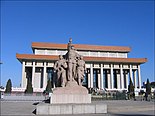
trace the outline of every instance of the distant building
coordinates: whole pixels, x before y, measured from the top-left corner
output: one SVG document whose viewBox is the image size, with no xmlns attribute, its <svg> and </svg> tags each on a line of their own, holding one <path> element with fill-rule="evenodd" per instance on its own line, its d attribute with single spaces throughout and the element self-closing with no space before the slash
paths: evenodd
<svg viewBox="0 0 155 116">
<path fill-rule="evenodd" d="M 128 54 L 131 50 L 130 47 L 112 46 L 104 46 L 92 45 L 74 44 L 74 46 L 78 53 L 83 56 L 86 63 L 87 72 L 82 86 L 86 86 L 88 88 L 94 88 L 110 90 L 126 90 L 128 89 L 129 79 L 131 78 L 132 82 L 133 82 L 136 89 L 141 89 L 141 72 L 140 65 L 148 61 L 147 60 L 146 58 L 128 58 Z M 64 55 L 67 51 L 67 44 L 44 43 L 42 43 L 34 42 L 32 45 L 33 54 L 16 54 L 16 58 L 21 62 L 22 66 L 22 81 L 21 86 L 22 88 L 26 88 L 27 82 L 27 78 L 30 78 L 33 88 L 38 90 L 45 90 L 47 84 L 47 80 L 50 79 L 52 80 L 53 87 L 55 87 L 55 83 L 53 77 L 53 67 L 54 63 L 58 60 L 58 55 Z"/>
</svg>

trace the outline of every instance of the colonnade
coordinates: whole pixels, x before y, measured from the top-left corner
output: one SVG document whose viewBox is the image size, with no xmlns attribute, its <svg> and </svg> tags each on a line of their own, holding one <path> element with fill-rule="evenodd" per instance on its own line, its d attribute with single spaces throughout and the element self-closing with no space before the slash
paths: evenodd
<svg viewBox="0 0 155 116">
<path fill-rule="evenodd" d="M 93 63 L 89 63 L 91 64 L 86 64 L 87 70 L 86 77 L 87 83 L 87 87 L 89 88 L 93 88 L 95 87 L 99 89 L 103 89 L 114 90 L 116 89 L 121 90 L 127 90 L 128 88 L 130 77 L 135 87 L 141 89 L 141 80 L 140 65 L 136 65 L 136 67 L 133 67 L 132 64 L 129 64 L 127 68 L 124 68 L 123 64 L 118 64 L 118 68 L 114 67 L 114 64 L 109 64 L 108 67 L 105 67 L 102 63 L 97 66 L 99 67 L 95 67 Z M 35 62 L 34 61 L 28 66 L 23 60 L 22 65 L 22 81 L 21 86 L 22 88 L 26 88 L 27 83 L 26 70 L 27 67 L 30 67 L 30 73 L 32 81 L 32 86 L 35 88 L 46 88 L 47 82 L 47 71 L 48 65 L 47 67 L 47 62 L 43 62 L 41 66 L 37 66 Z M 36 77 L 36 68 L 39 67 L 40 67 L 41 71 L 40 72 L 42 76 L 38 80 L 36 79 L 38 75 Z M 41 85 L 37 83 L 42 83 Z M 36 80 L 38 81 L 40 82 L 36 82 Z M 51 67 L 52 69 L 52 66 Z"/>
<path fill-rule="evenodd" d="M 46 66 L 46 62 L 43 63 L 43 66 L 36 66 L 36 63 L 34 62 L 32 62 L 32 65 L 27 66 L 25 62 L 23 60 L 22 65 L 22 81 L 21 86 L 22 88 L 26 88 L 27 82 L 27 77 L 28 79 L 26 72 L 26 68 L 29 68 L 27 67 L 31 68 L 30 71 L 30 76 L 32 84 L 32 87 L 35 88 L 46 88 L 47 82 L 48 81 L 47 76 L 47 69 L 48 67 Z M 39 68 L 41 69 L 40 73 L 42 74 L 38 75 L 37 76 L 36 69 Z M 35 78 L 39 78 L 40 79 L 35 79 Z M 34 81 L 37 80 L 38 80 L 38 82 Z M 31 72 L 32 69 L 32 74 Z"/>
<path fill-rule="evenodd" d="M 93 88 L 95 87 L 99 89 L 105 89 L 105 88 L 109 90 L 116 90 L 114 89 L 123 90 L 127 90 L 128 88 L 130 77 L 135 87 L 135 89 L 141 89 L 141 77 L 140 70 L 140 66 L 139 64 L 137 68 L 132 68 L 132 65 L 130 65 L 130 68 L 125 68 L 125 70 L 122 66 L 122 64 L 120 64 L 120 68 L 114 68 L 112 63 L 111 65 L 110 63 L 110 68 L 103 68 L 103 67 L 102 63 L 99 68 L 94 68 L 91 63 L 90 66 L 90 68 L 87 68 L 87 74 L 86 79 L 87 77 L 88 88 Z M 94 75 L 94 71 L 97 70 L 97 74 L 95 75 Z M 97 81 L 94 84 L 94 78 L 96 78 Z M 93 85 L 96 84 L 97 84 L 97 87 Z M 93 76 L 97 76 L 95 77 Z"/>
</svg>

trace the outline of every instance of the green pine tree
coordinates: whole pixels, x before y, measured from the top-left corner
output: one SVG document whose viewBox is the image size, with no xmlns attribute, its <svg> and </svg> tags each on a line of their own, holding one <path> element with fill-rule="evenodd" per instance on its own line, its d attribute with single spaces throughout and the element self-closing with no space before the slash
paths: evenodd
<svg viewBox="0 0 155 116">
<path fill-rule="evenodd" d="M 130 79 L 128 87 L 128 91 L 129 93 L 133 93 L 134 92 L 134 88 L 131 78 Z"/>
<path fill-rule="evenodd" d="M 52 92 L 52 88 L 51 90 L 52 87 L 50 79 L 49 78 L 46 88 L 45 92 L 46 90 L 46 93 L 48 93 Z"/>
<path fill-rule="evenodd" d="M 10 78 L 7 82 L 6 86 L 5 93 L 11 93 L 12 89 L 12 85 L 11 80 Z"/>
<path fill-rule="evenodd" d="M 131 78 L 130 79 L 128 87 L 129 99 L 132 98 L 136 97 L 135 96 L 134 92 L 134 88 Z"/>
<path fill-rule="evenodd" d="M 33 89 L 32 84 L 30 80 L 30 78 L 28 78 L 27 81 L 27 86 L 25 92 L 26 93 L 30 94 L 33 93 Z"/>
<path fill-rule="evenodd" d="M 146 88 L 146 93 L 149 94 L 151 93 L 151 86 L 149 80 L 150 79 L 147 79 Z"/>
</svg>

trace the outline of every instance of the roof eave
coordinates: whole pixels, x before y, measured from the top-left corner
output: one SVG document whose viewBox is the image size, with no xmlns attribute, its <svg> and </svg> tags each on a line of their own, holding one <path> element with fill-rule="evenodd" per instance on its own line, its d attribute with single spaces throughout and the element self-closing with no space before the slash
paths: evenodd
<svg viewBox="0 0 155 116">
<path fill-rule="evenodd" d="M 84 60 L 87 62 L 105 62 L 120 63 L 130 63 L 139 64 L 143 64 L 143 63 L 147 62 L 147 58 L 119 58 L 103 57 L 84 57 Z M 30 54 L 32 55 L 28 54 L 16 54 L 16 57 L 20 62 L 24 60 L 41 60 L 50 61 L 54 61 L 58 60 L 58 56 L 54 56 L 53 54 L 53 56 L 49 55 L 38 55 Z"/>
<path fill-rule="evenodd" d="M 104 47 L 102 46 L 94 45 L 78 44 L 73 44 L 75 47 L 75 49 L 80 50 L 96 51 L 103 51 L 107 52 L 105 51 L 110 52 L 110 51 L 113 52 L 122 52 L 127 53 L 131 51 L 131 47 L 117 46 L 105 46 L 104 45 L 105 49 L 101 49 L 100 47 Z M 54 49 L 67 50 L 67 44 L 63 44 L 49 43 L 36 42 L 32 42 L 32 46 L 31 44 L 32 50 L 37 49 Z M 109 49 L 113 47 L 117 49 L 111 49 L 113 50 Z M 98 48 L 96 48 L 97 46 Z"/>
</svg>

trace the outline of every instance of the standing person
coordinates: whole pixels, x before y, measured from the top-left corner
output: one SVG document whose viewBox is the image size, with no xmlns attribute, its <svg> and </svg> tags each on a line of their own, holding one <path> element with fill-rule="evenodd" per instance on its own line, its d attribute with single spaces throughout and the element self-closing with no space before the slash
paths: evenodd
<svg viewBox="0 0 155 116">
<path fill-rule="evenodd" d="M 147 91 L 146 93 L 145 91 L 145 96 L 144 96 L 146 101 L 147 101 L 148 95 Z"/>
</svg>

